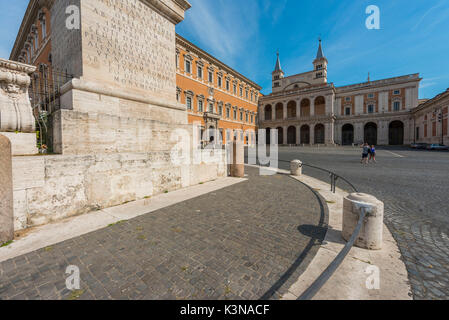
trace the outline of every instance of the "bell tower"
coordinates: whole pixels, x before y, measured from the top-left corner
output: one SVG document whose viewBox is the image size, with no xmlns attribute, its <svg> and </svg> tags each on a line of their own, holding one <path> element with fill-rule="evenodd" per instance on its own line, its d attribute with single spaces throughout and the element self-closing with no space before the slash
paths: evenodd
<svg viewBox="0 0 449 320">
<path fill-rule="evenodd" d="M 320 37 L 319 40 L 319 46 L 316 58 L 313 63 L 314 67 L 315 77 L 315 79 L 322 79 L 324 83 L 327 83 L 327 69 L 328 61 L 325 57 L 323 53 L 322 46 L 322 41 Z"/>
<path fill-rule="evenodd" d="M 282 80 L 284 77 L 284 73 L 282 70 L 280 62 L 279 53 L 278 51 L 277 53 L 277 59 L 274 71 L 272 73 L 272 87 L 273 89 L 281 87 Z"/>
</svg>

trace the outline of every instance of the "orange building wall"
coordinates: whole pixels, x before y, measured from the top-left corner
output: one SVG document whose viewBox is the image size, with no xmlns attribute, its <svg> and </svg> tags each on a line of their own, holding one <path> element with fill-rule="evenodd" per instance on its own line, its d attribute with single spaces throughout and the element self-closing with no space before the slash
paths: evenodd
<svg viewBox="0 0 449 320">
<path fill-rule="evenodd" d="M 215 67 L 214 70 L 214 80 L 213 84 L 215 104 L 214 105 L 214 113 L 218 115 L 218 101 L 223 102 L 223 112 L 221 118 L 218 123 L 218 128 L 223 130 L 223 142 L 227 143 L 226 130 L 233 130 L 232 138 L 236 130 L 251 131 L 255 133 L 256 129 L 258 105 L 256 101 L 251 101 L 251 90 L 249 90 L 248 99 L 246 99 L 245 88 L 243 86 L 243 97 L 239 97 L 240 91 L 239 87 L 241 83 L 238 79 L 237 88 L 237 96 L 233 94 L 234 77 Z M 192 110 L 188 110 L 188 119 L 189 123 L 200 123 L 204 127 L 204 112 L 208 112 L 208 104 L 207 99 L 210 95 L 209 92 L 208 69 L 211 65 L 206 61 L 202 60 L 203 64 L 203 79 L 198 79 L 197 68 L 197 58 L 193 58 L 191 65 L 191 74 L 185 74 L 185 51 L 178 48 L 179 52 L 179 57 L 176 80 L 178 86 L 181 90 L 179 102 L 186 105 L 186 91 L 192 91 L 194 94 L 192 102 Z M 203 112 L 198 112 L 198 96 L 204 96 Z M 245 112 L 243 114 L 243 121 L 240 121 L 240 107 L 249 112 L 247 123 Z M 221 71 L 223 75 L 222 80 L 222 87 L 218 88 L 218 73 Z M 231 104 L 230 118 L 226 118 L 226 105 Z M 226 90 L 226 77 L 231 78 L 229 91 Z M 237 119 L 233 120 L 234 107 L 237 106 Z M 260 91 L 254 90 L 254 94 L 260 97 Z M 251 112 L 254 112 L 253 120 L 251 123 Z M 248 141 L 255 144 L 255 141 Z M 248 143 L 247 138 L 244 143 Z"/>
</svg>

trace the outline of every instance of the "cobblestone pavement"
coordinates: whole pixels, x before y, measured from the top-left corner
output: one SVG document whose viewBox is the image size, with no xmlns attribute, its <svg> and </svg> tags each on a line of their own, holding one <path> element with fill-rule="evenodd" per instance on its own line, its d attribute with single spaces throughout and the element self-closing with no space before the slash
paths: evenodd
<svg viewBox="0 0 449 320">
<path fill-rule="evenodd" d="M 327 212 L 321 198 L 306 186 L 287 176 L 279 175 L 267 177 L 259 176 L 256 169 L 250 168 L 248 181 L 127 221 L 106 228 L 83 236 L 0 263 L 0 299 L 261 299 L 278 299 L 306 268 L 316 253 L 325 234 L 327 222 Z M 72 292 L 66 289 L 66 268 L 70 265 L 79 266 L 81 278 L 81 290 Z M 299 230 L 306 230 L 303 235 Z"/>
<path fill-rule="evenodd" d="M 400 248 L 402 256 L 407 268 L 415 299 L 449 299 L 449 157 L 449 153 L 443 152 L 415 151 L 403 148 L 378 150 L 378 163 L 367 166 L 360 165 L 361 151 L 357 148 L 306 148 L 280 148 L 279 158 L 289 160 L 297 158 L 308 164 L 332 170 L 351 181 L 362 192 L 373 194 L 385 202 L 385 220 L 388 227 L 394 236 Z M 305 168 L 305 173 L 328 182 L 329 178 L 316 170 Z M 349 189 L 346 185 L 340 181 L 337 186 Z M 287 164 L 279 164 L 283 168 L 287 168 Z"/>
</svg>

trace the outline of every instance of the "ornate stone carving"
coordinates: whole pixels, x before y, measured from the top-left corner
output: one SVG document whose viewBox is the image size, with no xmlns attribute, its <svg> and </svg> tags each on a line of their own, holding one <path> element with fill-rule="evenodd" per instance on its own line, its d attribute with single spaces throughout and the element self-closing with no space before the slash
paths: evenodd
<svg viewBox="0 0 449 320">
<path fill-rule="evenodd" d="M 30 133 L 35 131 L 35 122 L 28 94 L 28 87 L 30 84 L 30 79 L 29 74 L 35 71 L 35 67 L 24 64 L 3 59 L 0 59 L 0 132 L 7 132 L 16 131 Z"/>
</svg>

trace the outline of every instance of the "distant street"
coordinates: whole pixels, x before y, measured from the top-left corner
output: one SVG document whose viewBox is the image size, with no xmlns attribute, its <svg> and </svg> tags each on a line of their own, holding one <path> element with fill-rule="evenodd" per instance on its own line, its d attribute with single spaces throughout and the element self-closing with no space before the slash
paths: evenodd
<svg viewBox="0 0 449 320">
<path fill-rule="evenodd" d="M 360 164 L 361 152 L 360 148 L 345 147 L 335 148 L 330 147 L 314 148 L 309 147 L 297 148 L 282 147 L 279 151 L 279 158 L 283 160 L 299 159 L 308 164 L 328 169 L 346 178 L 357 187 L 359 191 L 372 194 L 385 202 L 385 222 L 397 241 L 407 268 L 415 299 L 449 299 L 449 204 L 448 200 L 449 190 L 449 152 L 416 151 L 404 148 L 386 148 L 378 150 L 377 164 L 364 165 Z M 328 176 L 314 169 L 305 168 L 304 173 L 329 182 Z M 349 191 L 349 187 L 340 180 L 337 186 Z M 288 163 L 279 163 L 280 168 L 288 169 Z"/>
</svg>

